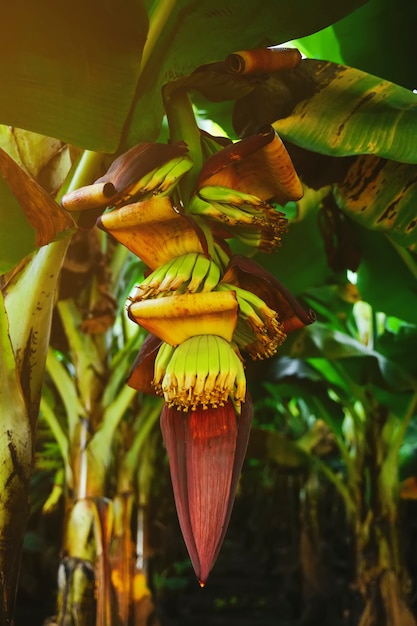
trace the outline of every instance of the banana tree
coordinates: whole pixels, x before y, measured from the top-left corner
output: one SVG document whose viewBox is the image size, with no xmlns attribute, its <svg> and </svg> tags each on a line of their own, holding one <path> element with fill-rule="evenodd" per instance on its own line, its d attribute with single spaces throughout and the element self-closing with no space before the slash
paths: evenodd
<svg viewBox="0 0 417 626">
<path fill-rule="evenodd" d="M 264 449 L 268 450 L 267 456 L 275 462 L 309 468 L 312 475 L 318 474 L 331 483 L 343 504 L 354 548 L 352 588 L 363 597 L 362 613 L 358 623 L 364 625 L 375 623 L 376 618 L 387 624 L 415 624 L 414 619 L 406 604 L 409 582 L 402 539 L 399 502 L 404 469 L 400 475 L 400 456 L 404 467 L 405 435 L 416 420 L 417 397 L 415 368 L 409 347 L 416 332 L 415 326 L 388 317 L 369 317 L 370 307 L 360 301 L 355 305 L 347 303 L 342 288 L 338 286 L 330 300 L 328 287 L 325 302 L 323 289 L 311 290 L 309 300 L 320 309 L 323 321 L 301 331 L 291 346 L 287 343 L 288 356 L 275 359 L 269 374 L 269 397 L 278 411 L 303 419 L 305 434 L 289 446 L 292 454 L 284 456 L 278 452 L 282 447 L 281 437 L 265 433 Z M 323 447 L 321 423 L 325 423 L 332 434 L 332 442 L 326 434 L 329 447 Z M 339 459 L 327 454 L 335 444 L 339 452 Z M 316 419 L 314 430 L 309 432 L 306 424 Z M 352 612 L 353 600 L 343 608 Z M 317 456 L 325 449 L 324 457 Z"/>
<path fill-rule="evenodd" d="M 293 69 L 287 64 L 282 75 L 268 65 L 268 73 L 273 74 L 272 89 L 267 89 L 276 100 L 275 84 L 291 96 L 285 103 L 286 110 L 266 106 L 273 119 L 265 119 L 263 108 L 259 113 L 257 102 L 271 103 L 261 89 L 268 83 L 263 66 L 256 65 L 248 76 L 245 66 L 248 57 L 244 54 L 233 55 L 221 68 L 210 66 L 194 72 L 199 66 L 221 60 L 237 50 L 280 43 L 317 30 L 341 17 L 361 3 L 351 1 L 340 6 L 323 2 L 267 3 L 260 9 L 248 3 L 243 6 L 205 4 L 159 2 L 150 6 L 132 2 L 124 12 L 114 5 L 92 7 L 86 14 L 83 7 L 74 4 L 65 16 L 57 16 L 55 8 L 47 3 L 35 12 L 28 1 L 24 13 L 8 6 L 6 16 L 11 27 L 1 45 L 7 45 L 7 53 L 0 57 L 8 60 L 0 68 L 5 81 L 0 110 L 2 120 L 6 123 L 24 127 L 57 137 L 85 149 L 122 153 L 139 141 L 152 143 L 161 132 L 163 112 L 169 113 L 171 142 L 189 144 L 192 167 L 179 181 L 179 198 L 195 223 L 204 225 L 208 219 L 217 238 L 225 239 L 239 235 L 235 250 L 246 254 L 261 243 L 270 251 L 278 241 L 283 221 L 264 211 L 261 198 L 248 187 L 242 193 L 252 195 L 251 200 L 237 193 L 230 195 L 230 190 L 238 190 L 236 178 L 249 178 L 253 163 L 239 175 L 229 167 L 232 178 L 226 179 L 229 195 L 217 197 L 211 195 L 219 185 L 218 179 L 210 186 L 210 178 L 219 172 L 215 168 L 205 172 L 200 181 L 197 175 L 210 153 L 221 153 L 222 143 L 207 136 L 202 140 L 203 150 L 186 95 L 188 91 L 199 91 L 210 100 L 236 100 L 235 129 L 230 132 L 235 140 L 239 132 L 257 137 L 260 125 L 273 123 L 286 139 L 301 150 L 307 149 L 296 133 L 302 111 L 297 110 L 297 103 L 306 99 L 327 115 L 330 96 L 317 103 L 308 91 L 309 87 L 320 92 L 323 85 L 320 81 L 329 82 L 331 77 L 346 78 L 344 96 L 354 82 L 362 97 L 365 90 L 376 86 L 368 76 L 352 76 L 342 68 L 328 67 L 328 73 L 322 72 L 323 65 L 303 62 Z M 54 222 L 52 229 L 46 230 L 45 224 L 36 221 L 37 213 L 27 201 L 34 193 L 34 187 L 24 187 L 21 182 L 11 186 L 12 193 L 3 184 L 5 203 L 22 206 L 32 226 L 20 219 L 18 232 L 15 223 L 4 217 L 3 238 L 19 242 L 14 248 L 1 248 L 7 252 L 2 261 L 2 268 L 7 271 L 36 245 L 30 238 L 35 230 L 44 234 L 37 244 L 50 241 L 66 228 L 91 226 L 106 206 L 116 206 L 116 211 L 102 215 L 100 226 L 114 233 L 120 227 L 109 222 L 129 204 L 129 193 L 138 193 L 137 202 L 148 202 L 154 210 L 159 203 L 140 195 L 143 184 L 142 176 L 127 180 L 115 179 L 110 169 L 106 179 L 100 179 L 99 165 L 103 160 L 101 155 L 86 152 L 79 167 L 70 177 L 72 188 L 79 188 L 95 180 L 99 187 L 72 198 L 66 207 L 74 211 L 72 220 L 67 213 L 60 213 L 61 221 Z M 233 292 L 237 295 L 237 280 L 243 281 L 243 290 L 237 303 L 240 311 L 247 311 L 247 297 L 253 306 L 253 284 L 258 281 L 262 286 L 259 298 L 271 290 L 275 295 L 269 308 L 273 310 L 288 302 L 287 293 L 270 278 L 260 280 L 260 269 L 254 272 L 234 264 L 230 269 L 224 289 L 217 289 L 216 301 L 230 303 L 229 321 L 233 326 Z M 357 157 L 350 170 L 343 166 L 340 173 L 340 157 L 337 156 L 337 177 L 325 180 L 326 184 L 341 183 L 330 195 L 342 210 L 353 212 L 349 181 L 355 180 L 359 172 L 380 172 L 380 167 L 363 158 L 360 125 L 351 124 L 342 139 L 342 148 L 346 149 L 351 134 L 359 133 L 358 148 L 348 147 L 347 155 Z M 397 248 L 393 247 L 394 258 L 408 270 L 402 274 L 411 293 L 412 258 L 403 246 L 413 245 L 413 228 L 409 228 L 409 206 L 400 208 L 400 217 L 406 220 L 398 222 Z M 130 315 L 146 327 L 152 317 L 152 292 L 141 290 L 130 307 Z M 262 350 L 267 354 L 265 341 L 259 343 L 255 323 L 248 336 L 247 327 L 240 322 L 236 338 L 256 357 Z M 239 211 L 244 205 L 247 219 L 273 222 L 265 238 L 263 229 L 248 229 L 244 224 L 230 226 L 230 219 L 236 219 L 236 204 Z M 276 349 L 280 342 L 279 327 L 262 304 L 255 300 L 262 313 L 267 313 L 266 335 Z M 395 109 L 397 100 L 411 106 L 408 95 L 388 86 L 388 93 L 392 94 L 387 118 L 396 124 Z M 211 245 L 210 256 L 223 272 L 226 268 L 224 248 L 218 245 Z M 189 252 L 200 254 L 207 252 L 204 241 L 210 240 L 210 234 L 203 226 L 203 239 L 200 231 L 194 229 L 194 242 L 198 239 L 203 246 Z M 397 162 L 399 151 L 375 152 L 368 146 L 373 155 Z M 143 352 L 135 372 L 140 374 L 140 385 L 149 384 L 149 378 L 141 376 L 143 362 L 150 365 Z M 168 401 L 181 406 L 181 390 L 166 390 Z M 38 379 L 42 378 L 46 350 L 34 366 Z M 308 168 L 303 167 L 303 159 L 297 161 L 294 147 L 294 159 L 308 185 Z M 323 147 L 315 135 L 308 150 L 322 153 Z M 374 229 L 381 213 L 377 206 L 377 218 L 365 218 L 366 226 Z M 359 103 L 354 97 L 347 102 L 347 118 Z M 211 548 L 210 559 L 206 554 L 205 575 L 217 550 L 217 545 Z M 383 172 L 384 179 L 396 180 L 395 172 L 392 166 Z M 27 353 L 26 346 L 12 345 L 16 356 Z M 269 188 L 268 193 L 278 196 L 279 202 L 284 203 L 287 196 Z M 47 216 L 56 215 L 58 210 L 55 203 L 44 211 Z M 48 338 L 49 320 L 43 322 L 41 337 Z M 80 47 L 72 45 L 74 28 L 79 33 Z M 242 402 L 242 386 L 232 400 L 237 403 Z M 7 606 L 5 621 L 10 620 L 12 599 Z M 285 275 L 285 259 L 283 255 L 279 275 Z M 231 147 L 225 154 L 233 160 L 236 155 Z M 339 155 L 331 144 L 328 156 Z M 109 54 L 109 40 L 118 52 Z M 223 418 L 229 426 L 231 417 L 227 411 Z M 251 122 L 254 109 L 256 113 L 255 131 Z M 333 128 L 344 127 L 342 122 L 335 120 Z M 401 124 L 396 149 L 401 147 Z M 166 86 L 173 78 L 180 80 L 173 86 Z M 156 354 L 155 345 L 150 355 L 151 363 Z M 187 510 L 184 514 L 184 527 L 188 525 Z M 278 178 L 290 170 L 283 167 Z M 126 187 L 139 182 L 139 187 L 131 189 Z M 291 315 L 284 322 L 291 328 Z M 404 180 L 409 181 L 410 173 L 405 171 Z M 361 245 L 364 258 L 368 246 Z M 382 121 L 376 123 L 376 133 L 382 125 Z M 54 273 L 59 264 L 53 259 Z M 258 187 L 267 184 L 266 176 Z M 232 471 L 231 484 L 237 479 Z M 191 540 L 191 534 L 186 529 L 185 535 Z M 312 128 L 318 126 L 313 116 Z M 221 215 L 228 215 L 228 225 Z M 80 24 L 79 14 L 86 16 Z M 27 193 L 19 193 L 19 188 L 26 189 Z M 165 373 L 160 383 L 164 388 Z M 150 289 L 158 289 L 153 282 Z M 10 395 L 4 403 L 9 405 Z M 40 37 L 32 37 L 35 31 Z M 323 187 L 322 180 L 316 184 Z M 175 217 L 177 225 L 181 218 Z M 264 262 L 262 255 L 257 258 Z"/>
<path fill-rule="evenodd" d="M 41 415 L 48 424 L 59 446 L 66 478 L 63 492 L 66 513 L 64 523 L 65 531 L 60 569 L 57 620 L 58 624 L 99 623 L 144 623 L 153 607 L 143 565 L 138 569 L 136 554 L 143 554 L 143 545 L 137 545 L 135 529 L 141 521 L 140 509 L 146 506 L 152 476 L 147 465 L 148 456 L 143 452 L 144 442 L 149 446 L 148 434 L 157 420 L 161 409 L 157 402 L 135 402 L 134 391 L 123 384 L 129 368 L 128 360 L 143 341 L 143 333 L 130 331 L 117 316 L 113 294 L 122 293 L 130 286 L 124 275 L 130 266 L 126 259 L 126 251 L 117 246 L 104 252 L 100 249 L 105 239 L 93 231 L 75 238 L 63 269 L 66 274 L 66 282 L 57 304 L 56 311 L 59 333 L 54 331 L 46 362 L 49 383 L 41 403 Z M 77 263 L 77 252 L 84 249 L 79 240 L 88 237 L 90 254 L 81 291 L 76 287 L 72 298 L 74 267 L 79 273 L 83 258 Z M 95 585 L 101 590 L 97 598 L 94 592 Z M 51 493 L 51 501 L 56 499 L 56 494 Z M 145 601 L 148 610 L 142 610 Z M 47 500 L 45 509 L 51 508 Z"/>
</svg>

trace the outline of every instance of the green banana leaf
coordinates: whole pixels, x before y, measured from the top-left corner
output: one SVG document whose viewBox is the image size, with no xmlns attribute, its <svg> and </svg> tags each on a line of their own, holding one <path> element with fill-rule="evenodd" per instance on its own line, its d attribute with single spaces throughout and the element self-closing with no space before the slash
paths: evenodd
<svg viewBox="0 0 417 626">
<path fill-rule="evenodd" d="M 261 3 L 215 0 L 193 1 L 183 0 L 176 4 L 166 23 L 154 52 L 139 82 L 135 107 L 130 132 L 138 141 L 155 137 L 159 130 L 163 112 L 160 90 L 165 83 L 189 74 L 201 65 L 222 60 L 230 53 L 239 50 L 280 44 L 300 35 L 315 32 L 340 18 L 364 3 L 356 0 L 341 4 L 323 0 L 298 0 L 290 2 L 286 0 L 267 0 Z"/>
<path fill-rule="evenodd" d="M 298 205 L 299 216 L 289 221 L 288 232 L 283 236 L 281 247 L 273 254 L 258 253 L 254 259 L 274 275 L 296 296 L 301 295 L 311 287 L 331 281 L 335 274 L 328 264 L 322 239 L 318 224 L 318 211 L 322 194 L 308 190 Z M 248 251 L 242 250 L 243 255 Z"/>
<path fill-rule="evenodd" d="M 0 122 L 13 126 L 31 130 L 75 144 L 97 150 L 113 152 L 119 144 L 121 130 L 128 114 L 138 77 L 141 53 L 147 32 L 147 17 L 141 1 L 128 0 L 121 5 L 117 0 L 110 0 L 104 3 L 100 0 L 76 0 L 60 5 L 50 0 L 34 3 L 28 0 L 18 3 L 6 3 L 2 8 L 2 35 L 0 39 Z"/>
<path fill-rule="evenodd" d="M 417 5 L 409 0 L 369 0 L 364 6 L 325 29 L 292 42 L 297 47 L 308 57 L 345 64 L 386 79 L 410 89 L 416 88 L 417 74 L 413 60 L 417 54 L 417 40 L 415 36 L 415 26 L 417 18 Z"/>
<path fill-rule="evenodd" d="M 417 129 L 417 95 L 409 90 L 356 69 L 331 63 L 305 59 L 301 65 L 301 80 L 306 90 L 301 92 L 290 114 L 274 123 L 275 128 L 282 138 L 311 151 L 332 156 L 347 156 L 365 154 L 372 154 L 388 159 L 405 163 L 417 163 L 417 151 L 414 139 Z"/>
<path fill-rule="evenodd" d="M 77 0 L 59 8 L 50 0 L 35 4 L 29 0 L 17 4 L 9 3 L 3 8 L 2 21 L 5 26 L 0 41 L 0 74 L 2 81 L 0 100 L 0 122 L 36 131 L 93 150 L 113 153 L 117 148 L 125 127 L 124 145 L 131 145 L 140 141 L 154 139 L 159 132 L 162 117 L 161 86 L 166 82 L 190 72 L 201 64 L 220 59 L 232 51 L 244 48 L 274 44 L 313 32 L 339 19 L 363 4 L 364 0 L 346 0 L 336 3 L 331 0 L 271 0 L 261 3 L 216 0 L 167 2 L 160 0 L 146 8 L 141 0 L 129 0 L 121 5 L 115 0 L 104 3 L 94 0 L 87 3 Z M 152 28 L 149 33 L 142 65 L 141 56 L 148 30 L 148 11 L 151 15 Z M 145 70 L 138 84 L 140 73 L 145 66 Z"/>
<path fill-rule="evenodd" d="M 411 255 L 406 251 L 402 251 L 395 246 L 382 234 L 365 229 L 355 225 L 355 237 L 361 251 L 361 261 L 357 273 L 357 286 L 363 300 L 371 304 L 374 310 L 384 312 L 388 315 L 400 318 L 412 324 L 417 324 L 417 313 L 416 264 Z"/>
<path fill-rule="evenodd" d="M 335 330 L 328 326 L 316 321 L 312 326 L 306 328 L 300 332 L 297 342 L 293 343 L 291 354 L 294 358 L 323 359 L 331 361 L 344 361 L 343 366 L 351 375 L 354 371 L 354 379 L 359 386 L 372 381 L 367 378 L 371 376 L 382 388 L 386 387 L 396 391 L 417 391 L 417 377 L 403 366 L 401 357 L 393 358 L 388 357 L 378 350 L 366 346 L 348 334 Z M 375 359 L 378 365 L 379 373 L 385 382 L 379 380 L 377 374 L 372 372 L 372 367 L 368 364 L 360 363 L 363 358 L 370 359 Z M 349 359 L 354 359 L 353 368 L 344 362 Z"/>
<path fill-rule="evenodd" d="M 360 224 L 375 231 L 379 231 L 387 235 L 397 243 L 414 251 L 417 247 L 417 223 L 415 205 L 417 186 L 417 167 L 412 164 L 405 164 L 383 159 L 369 155 L 365 155 L 357 158 L 348 171 L 344 180 L 335 187 L 334 195 L 337 203 L 343 212 Z"/>
<path fill-rule="evenodd" d="M 341 54 L 339 41 L 335 29 L 335 25 L 331 25 L 326 28 L 305 37 L 294 40 L 291 42 L 304 56 L 321 60 L 331 61 L 335 63 L 344 64 L 345 61 Z M 359 12 L 359 8 L 355 14 Z"/>
<path fill-rule="evenodd" d="M 370 0 L 356 12 L 334 24 L 334 31 L 338 41 L 343 62 L 401 85 L 413 90 L 417 84 L 417 73 L 413 61 L 417 54 L 417 40 L 415 36 L 415 26 L 417 18 L 417 4 L 408 0 Z"/>
</svg>

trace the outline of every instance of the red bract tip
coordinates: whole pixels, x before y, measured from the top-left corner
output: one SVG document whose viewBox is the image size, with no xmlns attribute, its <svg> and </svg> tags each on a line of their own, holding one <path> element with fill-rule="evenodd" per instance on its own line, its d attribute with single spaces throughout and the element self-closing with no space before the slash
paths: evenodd
<svg viewBox="0 0 417 626">
<path fill-rule="evenodd" d="M 203 409 L 199 408 L 195 411 L 181 412 L 165 405 L 161 415 L 161 428 L 168 455 L 175 500 L 181 530 L 200 586 L 204 586 L 222 545 L 229 521 L 234 501 L 237 484 L 246 451 L 252 415 L 252 402 L 248 399 L 242 406 L 241 416 L 236 415 L 233 405 L 229 401 L 224 407 Z"/>
</svg>

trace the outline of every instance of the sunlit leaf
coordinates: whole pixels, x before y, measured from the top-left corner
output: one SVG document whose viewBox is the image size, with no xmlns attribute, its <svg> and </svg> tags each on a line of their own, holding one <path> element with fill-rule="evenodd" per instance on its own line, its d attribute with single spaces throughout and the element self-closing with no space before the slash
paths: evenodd
<svg viewBox="0 0 417 626">
<path fill-rule="evenodd" d="M 330 61 L 343 64 L 344 60 L 341 55 L 340 50 L 340 46 L 337 35 L 335 31 L 335 26 L 332 25 L 311 35 L 297 39 L 292 42 L 305 56 L 317 59 Z"/>
<path fill-rule="evenodd" d="M 297 342 L 293 344 L 292 355 L 301 358 L 324 358 L 333 361 L 370 357 L 376 359 L 381 373 L 388 385 L 397 390 L 417 390 L 417 380 L 399 363 L 386 357 L 378 351 L 363 344 L 350 335 L 333 329 L 321 323 L 317 322 L 311 326 L 301 331 Z M 362 381 L 359 376 L 358 383 L 363 384 L 370 381 L 366 380 Z M 372 370 L 368 369 L 364 375 L 370 376 Z"/>
<path fill-rule="evenodd" d="M 36 178 L 44 167 L 62 148 L 62 142 L 50 137 L 8 126 L 0 125 L 0 147 L 10 155 L 17 164 L 21 166 L 28 173 Z"/>
<path fill-rule="evenodd" d="M 385 158 L 408 163 L 417 163 L 417 150 L 413 139 L 417 130 L 417 95 L 402 87 L 356 69 L 335 64 L 306 59 L 302 63 L 301 81 L 298 86 L 301 92 L 293 109 L 289 115 L 275 122 L 274 126 L 282 137 L 302 147 L 318 153 L 339 156 L 366 154 L 374 154 Z M 306 87 L 303 93 L 302 83 Z"/>
<path fill-rule="evenodd" d="M 78 0 L 58 6 L 51 0 L 34 3 L 28 0 L 18 3 L 6 3 L 2 8 L 2 22 L 4 26 L 0 43 L 0 74 L 2 78 L 2 87 L 0 95 L 0 121 L 9 125 L 33 130 L 87 148 L 109 152 L 116 150 L 131 103 L 138 77 L 141 52 L 147 31 L 147 18 L 140 0 L 129 0 L 121 5 L 115 0 L 104 3 L 99 0 Z"/>
</svg>

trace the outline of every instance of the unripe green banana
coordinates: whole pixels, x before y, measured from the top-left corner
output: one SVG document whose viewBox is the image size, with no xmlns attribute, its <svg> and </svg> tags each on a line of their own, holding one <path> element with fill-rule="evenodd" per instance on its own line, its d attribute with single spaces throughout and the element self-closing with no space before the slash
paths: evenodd
<svg viewBox="0 0 417 626">
<path fill-rule="evenodd" d="M 232 189 L 216 185 L 210 185 L 199 189 L 198 193 L 199 197 L 209 203 L 219 203 L 239 207 L 237 206 L 248 205 L 256 207 L 263 207 L 266 203 L 256 196 Z"/>
<path fill-rule="evenodd" d="M 139 179 L 129 184 L 121 193 L 112 205 L 114 207 L 118 207 L 138 201 L 144 200 L 152 195 L 158 194 L 163 195 L 169 195 L 173 187 L 175 187 L 178 181 L 193 165 L 192 161 L 186 156 L 180 156 L 168 161 L 161 166 L 147 173 Z"/>
<path fill-rule="evenodd" d="M 202 290 L 204 292 L 208 291 L 212 291 L 218 284 L 221 277 L 221 271 L 219 266 L 211 259 L 208 272 L 205 278 L 203 283 Z"/>
<path fill-rule="evenodd" d="M 251 292 L 231 284 L 220 283 L 217 288 L 219 291 L 229 290 L 234 292 L 239 305 L 239 318 L 237 326 L 234 333 L 234 339 L 238 342 L 240 347 L 247 350 L 253 358 L 265 358 L 273 355 L 286 337 L 283 327 L 278 318 L 277 312 L 272 309 L 260 298 Z M 249 338 L 242 328 L 241 323 L 243 321 L 247 325 L 248 329 L 254 336 L 253 341 Z M 248 339 L 248 344 L 244 344 L 245 339 Z"/>
<path fill-rule="evenodd" d="M 162 294 L 166 292 L 173 291 L 172 284 L 176 278 L 178 270 L 179 265 L 183 262 L 183 255 L 173 258 L 169 264 L 165 276 L 160 284 L 158 291 L 158 294 Z"/>
<path fill-rule="evenodd" d="M 197 292 L 203 284 L 211 266 L 211 260 L 207 256 L 203 254 L 199 254 L 196 259 L 193 270 L 191 279 L 188 285 L 187 290 L 188 292 L 193 293 Z"/>
<path fill-rule="evenodd" d="M 265 325 L 262 319 L 258 314 L 255 304 L 250 297 L 255 295 L 245 290 L 239 288 L 233 285 L 222 283 L 218 284 L 218 290 L 222 291 L 226 290 L 230 290 L 235 292 L 239 308 L 239 315 L 245 320 L 255 333 L 260 333 L 265 334 L 264 329 Z"/>
<path fill-rule="evenodd" d="M 208 339 L 209 335 L 201 335 L 196 338 L 196 342 L 198 353 L 198 365 L 193 393 L 195 401 L 192 407 L 194 410 L 198 404 L 202 404 L 206 407 L 209 400 L 209 390 L 207 385 L 207 381 L 209 370 L 210 353 L 208 347 Z"/>
<path fill-rule="evenodd" d="M 194 252 L 189 253 L 181 256 L 178 263 L 176 276 L 171 285 L 171 290 L 174 291 L 178 289 L 183 285 L 188 283 L 192 279 L 194 267 L 199 254 Z"/>
<path fill-rule="evenodd" d="M 186 340 L 176 348 L 172 357 L 168 362 L 161 386 L 166 401 L 169 406 L 175 406 L 182 411 L 195 410 L 200 404 L 204 408 L 211 406 L 215 407 L 223 406 L 230 398 L 238 408 L 245 397 L 246 389 L 246 381 L 242 362 L 229 342 L 216 335 L 198 335 Z"/>
<path fill-rule="evenodd" d="M 206 395 L 204 404 L 215 406 L 216 399 L 214 390 L 219 390 L 218 381 L 219 374 L 220 374 L 222 365 L 220 359 L 220 346 L 222 346 L 222 342 L 218 342 L 213 335 L 206 335 L 207 345 L 206 347 L 208 356 L 208 371 L 206 385 L 208 392 Z"/>
<path fill-rule="evenodd" d="M 202 199 L 196 194 L 191 200 L 188 211 L 193 215 L 202 216 L 213 219 L 217 220 L 222 221 L 223 217 L 223 212 L 216 207 Z"/>
<path fill-rule="evenodd" d="M 172 159 L 159 168 L 154 170 L 145 177 L 149 180 L 140 179 L 142 180 L 138 182 L 142 185 L 142 192 L 145 193 L 150 192 L 163 195 L 169 195 L 172 189 L 176 185 L 178 181 L 186 172 L 190 170 L 193 164 L 191 160 L 186 155 Z"/>
<path fill-rule="evenodd" d="M 134 301 L 140 300 L 152 297 L 158 293 L 162 283 L 165 279 L 168 274 L 169 276 L 170 269 L 175 260 L 175 257 L 152 272 L 146 277 L 138 287 L 132 299 Z"/>
<path fill-rule="evenodd" d="M 174 354 L 175 348 L 166 342 L 162 342 L 157 355 L 155 359 L 154 368 L 154 375 L 152 383 L 155 388 L 156 392 L 162 395 L 162 381 L 165 375 L 168 365 Z"/>
</svg>

